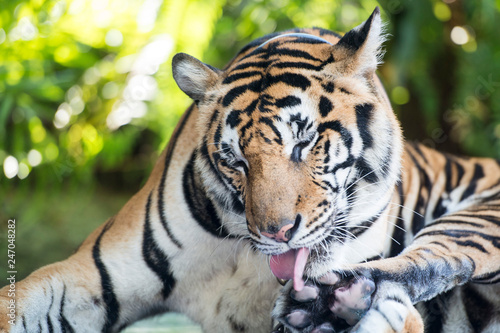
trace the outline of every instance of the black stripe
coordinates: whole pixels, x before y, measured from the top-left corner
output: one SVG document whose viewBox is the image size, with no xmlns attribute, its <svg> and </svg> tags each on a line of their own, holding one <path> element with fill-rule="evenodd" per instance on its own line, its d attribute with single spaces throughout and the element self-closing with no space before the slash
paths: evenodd
<svg viewBox="0 0 500 333">
<path fill-rule="evenodd" d="M 356 160 L 352 155 L 349 155 L 347 159 L 343 162 L 339 164 L 337 164 L 332 170 L 328 171 L 335 174 L 338 170 L 348 168 L 352 166 Z M 356 186 L 355 183 L 351 183 L 346 185 L 347 186 L 346 190 L 347 196 L 348 198 L 352 198 L 352 195 Z M 352 204 L 352 202 L 349 203 Z"/>
<path fill-rule="evenodd" d="M 331 219 L 333 218 L 333 214 L 330 214 L 321 225 L 317 225 L 305 235 L 298 239 L 297 241 L 300 241 L 306 239 L 306 238 L 314 236 L 315 232 L 320 234 L 314 238 L 323 237 L 325 234 L 326 225 L 331 223 Z M 333 228 L 330 234 L 325 237 L 323 241 L 330 243 L 337 240 L 341 238 L 345 239 L 346 234 L 340 234 L 338 229 L 337 228 Z M 315 217 L 311 222 L 311 224 L 317 221 L 319 217 Z M 353 238 L 348 238 L 351 239 Z"/>
<path fill-rule="evenodd" d="M 458 224 L 471 226 L 473 227 L 484 228 L 484 225 L 477 223 L 460 220 L 455 219 L 464 215 L 458 215 L 453 214 L 448 217 L 445 217 L 439 220 L 426 225 L 422 230 L 433 226 L 438 225 L 436 224 L 442 225 L 447 223 L 452 224 Z"/>
<path fill-rule="evenodd" d="M 480 219 L 484 220 L 481 222 L 487 222 L 495 224 L 500 226 L 500 215 L 483 214 L 479 213 L 475 214 L 469 214 L 458 212 L 453 214 L 454 217 L 462 217 L 469 218 Z M 467 223 L 475 224 L 479 227 L 485 227 L 485 225 L 476 223 L 469 222 Z M 489 209 L 488 205 L 487 207 L 483 206 L 483 210 Z"/>
<path fill-rule="evenodd" d="M 325 63 L 324 63 L 320 65 L 313 65 L 309 63 L 303 62 L 293 62 L 289 61 L 287 62 L 282 62 L 274 64 L 273 63 L 273 67 L 280 68 L 288 68 L 292 69 L 293 68 L 302 69 L 306 69 L 316 71 L 320 71 L 324 69 Z"/>
<path fill-rule="evenodd" d="M 447 305 L 450 297 L 454 292 L 450 291 L 441 294 L 430 300 L 420 303 L 425 309 L 426 317 L 425 315 L 424 330 L 425 333 L 435 333 L 442 332 L 442 328 L 445 321 L 443 317 L 448 311 Z"/>
<path fill-rule="evenodd" d="M 319 107 L 320 113 L 322 117 L 326 117 L 333 109 L 333 105 L 331 101 L 326 97 L 325 96 L 321 96 L 319 104 Z"/>
<path fill-rule="evenodd" d="M 271 118 L 263 117 L 262 116 L 259 120 L 260 123 L 263 123 L 270 127 L 273 131 L 277 137 L 277 138 L 273 139 L 280 145 L 282 145 L 282 139 L 281 134 L 275 126 Z"/>
<path fill-rule="evenodd" d="M 441 197 L 440 196 L 433 211 L 432 215 L 434 219 L 436 219 L 446 214 L 447 213 L 447 209 L 444 205 L 444 199 Z"/>
<path fill-rule="evenodd" d="M 257 92 L 262 90 L 261 87 L 262 80 L 260 79 L 245 85 L 238 86 L 230 90 L 224 97 L 222 103 L 224 107 L 226 107 L 230 105 L 235 99 L 244 93 L 249 90 L 252 91 Z"/>
<path fill-rule="evenodd" d="M 224 79 L 222 83 L 225 84 L 229 84 L 241 79 L 247 78 L 259 75 L 263 75 L 261 71 L 249 71 L 247 72 L 242 72 L 230 75 Z"/>
<path fill-rule="evenodd" d="M 209 125 L 208 123 L 208 128 L 211 128 L 213 124 L 218 117 L 220 112 L 218 111 L 220 110 L 215 110 L 210 118 Z M 181 123 L 178 125 L 180 130 L 181 129 L 182 129 L 186 120 L 189 115 L 191 110 L 189 109 L 188 109 L 185 117 L 181 119 Z M 220 97 L 219 100 L 219 104 L 221 100 L 221 98 Z M 177 139 L 178 135 L 176 135 L 175 139 Z M 172 137 L 171 140 L 169 141 L 172 141 Z"/>
<path fill-rule="evenodd" d="M 241 138 L 245 138 L 246 131 L 253 126 L 253 120 L 251 117 L 250 119 L 245 125 L 240 128 L 240 136 Z M 240 148 L 240 149 L 244 154 L 244 150 L 249 143 L 251 138 L 253 134 L 252 132 L 250 136 L 246 141 Z"/>
<path fill-rule="evenodd" d="M 218 123 L 217 126 L 215 133 L 214 132 L 213 143 L 215 144 L 217 148 L 219 148 L 221 143 L 222 129 L 222 123 Z"/>
<path fill-rule="evenodd" d="M 364 262 L 369 262 L 379 260 L 384 258 L 384 257 L 383 253 L 381 253 L 377 255 L 366 259 L 365 258 Z"/>
<path fill-rule="evenodd" d="M 388 323 L 394 323 L 394 318 L 391 318 L 392 320 L 389 319 L 386 314 L 386 311 L 380 309 L 380 306 L 376 303 L 375 302 L 375 307 L 371 307 L 374 308 L 372 309 L 378 312 L 385 320 Z M 404 323 L 403 318 L 400 316 L 398 316 L 398 318 L 402 325 Z"/>
<path fill-rule="evenodd" d="M 166 172 L 164 172 L 165 177 L 162 176 L 161 182 L 160 182 L 158 190 L 158 209 L 161 223 L 171 241 L 177 248 L 182 249 L 182 245 L 180 241 L 173 235 L 172 231 L 171 231 L 166 219 L 164 205 L 165 203 L 164 198 L 165 184 L 166 176 Z M 166 170 L 167 166 L 165 166 Z"/>
<path fill-rule="evenodd" d="M 266 94 L 261 94 L 259 100 L 258 110 L 263 113 L 269 113 L 273 112 L 273 110 L 269 107 L 273 105 L 272 99 L 273 98 Z"/>
<path fill-rule="evenodd" d="M 271 87 L 273 85 L 280 83 L 284 83 L 293 87 L 297 87 L 304 91 L 308 88 L 311 84 L 310 80 L 303 75 L 295 73 L 285 73 L 278 75 L 274 76 L 268 75 L 266 77 L 266 84 L 265 88 Z"/>
<path fill-rule="evenodd" d="M 246 69 L 251 67 L 264 68 L 268 67 L 269 65 L 269 61 L 261 61 L 257 62 L 247 62 L 238 64 L 238 65 L 231 69 L 231 72 L 235 71 L 240 70 Z"/>
<path fill-rule="evenodd" d="M 387 202 L 381 210 L 373 216 L 366 220 L 356 225 L 357 226 L 349 227 L 348 230 L 356 237 L 358 237 L 369 229 L 373 224 L 377 222 L 382 213 L 385 211 L 389 204 L 389 202 Z"/>
<path fill-rule="evenodd" d="M 462 201 L 474 194 L 477 186 L 477 182 L 482 178 L 484 177 L 484 172 L 482 166 L 478 164 L 475 164 L 474 168 L 474 172 L 472 178 L 469 182 L 469 184 L 465 191 L 463 193 L 460 199 L 460 201 Z"/>
<path fill-rule="evenodd" d="M 466 247 L 472 247 L 484 253 L 489 253 L 482 245 L 474 241 L 470 240 L 463 241 L 455 240 L 454 242 L 458 245 Z"/>
<path fill-rule="evenodd" d="M 276 52 L 281 56 L 279 57 L 288 56 L 302 58 L 309 60 L 317 61 L 320 62 L 321 60 L 313 56 L 309 53 L 307 52 L 295 49 L 290 49 L 285 47 L 281 47 L 276 49 Z"/>
<path fill-rule="evenodd" d="M 488 280 L 482 279 L 479 280 L 473 279 L 474 283 L 481 284 L 495 284 L 500 283 L 500 274 L 495 277 Z"/>
<path fill-rule="evenodd" d="M 400 298 L 395 295 L 391 295 L 393 296 L 389 296 L 384 299 L 389 300 L 396 302 L 400 304 L 405 305 L 404 301 Z"/>
<path fill-rule="evenodd" d="M 340 91 L 345 94 L 349 95 L 353 94 L 351 92 L 342 87 L 341 86 Z"/>
<path fill-rule="evenodd" d="M 295 96 L 291 95 L 290 95 L 280 99 L 277 99 L 275 103 L 276 107 L 280 108 L 291 107 L 302 104 L 301 103 L 301 99 Z"/>
<path fill-rule="evenodd" d="M 242 112 L 241 110 L 232 110 L 229 114 L 226 119 L 226 124 L 232 128 L 234 128 L 240 124 L 241 120 L 240 116 Z"/>
<path fill-rule="evenodd" d="M 256 109 L 257 105 L 259 101 L 259 99 L 257 98 L 251 102 L 243 111 L 249 116 L 253 115 L 252 114 Z"/>
<path fill-rule="evenodd" d="M 398 184 L 397 188 L 400 200 L 400 205 L 399 212 L 397 216 L 396 227 L 395 225 L 394 230 L 392 236 L 393 240 L 392 240 L 390 249 L 389 254 L 390 257 L 393 257 L 397 255 L 402 252 L 405 247 L 405 235 L 404 222 L 402 216 L 402 211 L 404 203 L 404 196 L 402 184 Z"/>
<path fill-rule="evenodd" d="M 469 230 L 451 229 L 443 230 L 426 231 L 418 234 L 415 239 L 420 237 L 429 236 L 443 236 L 460 239 L 461 238 L 477 236 L 482 238 L 488 241 L 497 248 L 500 248 L 500 237 L 490 235 L 476 231 Z"/>
<path fill-rule="evenodd" d="M 488 201 L 487 205 L 479 206 L 472 206 L 466 210 L 470 213 L 478 212 L 491 211 L 500 212 L 500 201 L 499 203 L 495 203 L 490 201 Z M 496 195 L 500 195 L 500 193 L 496 193 Z"/>
<path fill-rule="evenodd" d="M 46 319 L 48 327 L 48 331 L 50 332 L 54 332 L 52 320 L 50 316 L 50 311 L 53 305 L 54 299 L 54 291 L 51 285 L 51 299 L 50 303 L 46 317 Z"/>
<path fill-rule="evenodd" d="M 118 321 L 120 308 L 116 296 L 114 292 L 111 278 L 101 258 L 100 245 L 102 237 L 110 228 L 114 222 L 114 217 L 106 223 L 98 237 L 93 247 L 92 253 L 93 259 L 98 270 L 101 280 L 101 284 L 102 296 L 105 306 L 106 313 L 105 324 L 101 332 L 109 332 Z"/>
<path fill-rule="evenodd" d="M 167 257 L 163 251 L 162 251 L 154 238 L 150 220 L 150 213 L 152 197 L 152 192 L 149 193 L 146 205 L 145 219 L 142 244 L 142 251 L 143 257 L 147 265 L 158 277 L 162 283 L 162 294 L 164 299 L 166 300 L 175 286 L 176 282 L 171 272 L 170 265 Z"/>
<path fill-rule="evenodd" d="M 424 162 L 424 163 L 428 165 L 429 164 L 424 154 L 420 148 L 420 144 L 416 143 L 412 143 L 411 146 L 419 156 Z"/>
<path fill-rule="evenodd" d="M 357 160 L 356 164 L 356 168 L 359 172 L 359 180 L 363 180 L 370 183 L 376 183 L 379 179 L 379 178 L 375 170 L 369 165 L 368 161 L 364 158 L 361 158 Z"/>
<path fill-rule="evenodd" d="M 333 93 L 334 91 L 334 87 L 335 87 L 333 82 L 328 82 L 324 84 L 322 84 L 323 89 L 328 93 Z"/>
<path fill-rule="evenodd" d="M 495 305 L 490 302 L 479 293 L 475 290 L 474 290 L 472 286 L 467 285 L 464 286 L 462 296 L 463 294 L 464 305 L 470 324 L 474 328 L 474 332 L 482 332 L 495 317 L 496 313 L 495 309 Z"/>
<path fill-rule="evenodd" d="M 450 193 L 454 188 L 454 187 L 451 181 L 451 177 L 453 176 L 452 163 L 452 162 L 449 156 L 444 155 L 445 159 L 445 177 L 446 175 L 445 191 L 446 193 Z"/>
<path fill-rule="evenodd" d="M 312 127 L 312 123 L 310 121 L 309 123 L 309 118 L 305 115 L 304 119 L 299 111 L 297 114 L 290 114 L 290 118 L 288 123 L 291 127 L 293 122 L 294 123 L 295 123 L 297 127 L 297 133 L 294 133 L 299 137 L 301 133 L 305 135 L 304 131 L 307 130 Z M 282 121 L 282 118 L 278 116 L 273 117 L 278 121 Z M 312 137 L 306 145 L 307 146 L 310 142 Z"/>
<path fill-rule="evenodd" d="M 186 111 L 180 121 L 170 139 L 165 159 L 164 166 L 161 179 L 158 190 L 158 209 L 161 223 L 171 241 L 180 249 L 182 248 L 181 242 L 174 236 L 166 220 L 164 195 L 166 180 L 167 179 L 168 171 L 169 166 L 172 159 L 173 152 L 177 142 L 179 136 L 183 130 L 194 108 L 194 104 L 192 104 Z M 214 121 L 219 112 L 215 111 L 211 118 L 211 122 Z"/>
<path fill-rule="evenodd" d="M 320 39 L 312 39 L 314 38 L 318 38 L 317 36 L 313 35 L 310 36 L 312 37 L 306 36 L 308 37 L 302 36 L 289 36 L 296 38 L 295 40 L 291 41 L 291 43 L 298 44 L 325 44 L 325 42 L 330 43 L 328 41 Z"/>
<path fill-rule="evenodd" d="M 373 138 L 369 130 L 369 127 L 373 112 L 373 105 L 367 103 L 365 104 L 360 104 L 355 106 L 357 126 L 365 149 L 373 146 Z"/>
<path fill-rule="evenodd" d="M 193 217 L 201 227 L 211 234 L 217 237 L 227 237 L 230 235 L 223 226 L 216 212 L 214 205 L 205 192 L 201 183 L 201 178 L 195 173 L 194 163 L 196 156 L 196 152 L 194 152 L 184 170 L 183 177 L 183 193 L 190 212 Z M 225 203 L 219 203 L 224 207 Z"/>
<path fill-rule="evenodd" d="M 418 233 L 425 225 L 425 220 L 424 213 L 425 202 L 424 197 L 420 196 L 421 190 L 419 190 L 419 195 L 414 211 L 411 225 L 412 227 L 412 232 L 414 235 Z"/>
<path fill-rule="evenodd" d="M 472 279 L 473 282 L 478 283 L 496 283 L 494 282 L 496 279 L 496 282 L 500 282 L 500 270 L 498 270 L 496 271 L 487 273 L 476 277 Z"/>
<path fill-rule="evenodd" d="M 355 237 L 358 237 L 370 229 L 371 226 L 376 222 L 380 215 L 380 213 L 376 214 L 378 215 L 373 216 L 369 219 L 362 222 L 355 226 L 351 227 L 348 228 L 349 232 Z M 386 208 L 384 207 L 385 208 L 380 211 L 382 211 Z"/>
<path fill-rule="evenodd" d="M 315 27 L 317 28 L 313 28 L 317 31 L 319 31 L 320 36 L 322 36 L 327 35 L 336 37 L 339 38 L 339 39 L 343 37 L 339 34 L 335 32 L 325 29 Z"/>
<path fill-rule="evenodd" d="M 446 184 L 445 191 L 450 194 L 459 184 L 463 177 L 464 173 L 464 168 L 460 164 L 456 162 L 453 156 L 447 154 L 443 154 L 446 160 L 445 169 L 446 180 Z M 452 181 L 452 178 L 455 174 L 455 181 Z"/>
<path fill-rule="evenodd" d="M 319 125 L 317 130 L 318 134 L 321 134 L 328 129 L 338 132 L 341 136 L 346 146 L 349 150 L 351 149 L 353 140 L 350 132 L 337 120 L 333 121 L 324 122 Z"/>
<path fill-rule="evenodd" d="M 54 332 L 53 325 L 50 317 L 47 313 L 46 321 L 47 319 L 48 331 L 50 332 Z"/>
<path fill-rule="evenodd" d="M 420 178 L 420 186 L 418 190 L 418 198 L 414 211 L 412 222 L 412 233 L 415 235 L 424 227 L 425 223 L 425 218 L 424 218 L 426 202 L 422 193 L 423 188 L 430 194 L 432 189 L 432 184 L 426 172 L 420 165 L 418 161 L 412 153 L 411 150 L 407 149 L 408 154 L 412 160 L 415 167 L 419 172 Z M 417 145 L 412 145 L 410 146 L 416 149 Z M 421 183 L 423 179 L 423 184 Z M 420 157 L 424 158 L 423 156 Z"/>
<path fill-rule="evenodd" d="M 465 173 L 464 167 L 459 163 L 455 163 L 456 170 L 457 174 L 457 178 L 455 187 L 458 186 L 459 183 L 462 179 Z"/>
<path fill-rule="evenodd" d="M 231 205 L 232 211 L 238 214 L 244 213 L 244 206 L 241 200 L 241 186 L 235 186 L 234 179 L 221 172 L 220 171 L 219 176 L 224 179 L 226 184 L 232 189 L 228 194 L 232 196 Z M 243 162 L 239 162 L 235 164 L 230 164 L 226 161 L 220 158 L 220 155 L 217 153 L 213 153 L 213 157 L 214 161 L 224 167 L 229 168 L 239 173 L 240 167 L 244 169 L 245 174 L 248 174 L 248 169 L 247 165 Z M 223 200 L 218 200 L 220 206 L 228 208 L 228 203 Z M 202 185 L 201 181 L 197 181 L 196 187 L 200 189 L 198 192 L 202 191 L 201 189 L 203 185 Z M 223 147 L 223 150 L 230 149 L 227 144 L 222 143 L 228 147 L 226 148 Z M 196 181 L 197 178 L 196 175 L 192 178 Z M 214 210 L 214 214 L 217 215 L 215 209 Z"/>
<path fill-rule="evenodd" d="M 64 314 L 64 309 L 66 302 L 66 287 L 64 284 L 63 290 L 63 294 L 61 300 L 59 317 L 61 329 L 63 333 L 73 333 L 75 332 L 73 328 L 69 323 L 67 319 Z"/>
<path fill-rule="evenodd" d="M 263 60 L 268 61 L 269 57 L 269 52 L 267 49 L 267 48 L 258 47 L 247 54 L 240 59 L 239 58 L 239 62 L 244 61 L 248 59 L 255 60 Z"/>
<path fill-rule="evenodd" d="M 450 250 L 448 246 L 445 244 L 439 241 L 432 241 L 429 243 L 427 244 L 434 244 L 442 247 L 448 251 Z"/>
<path fill-rule="evenodd" d="M 224 185 L 224 182 L 218 170 L 215 165 L 214 165 L 212 160 L 209 155 L 206 138 L 205 138 L 201 147 L 201 149 L 197 150 L 196 149 L 196 154 L 199 154 L 199 157 L 205 161 L 209 166 L 210 170 L 213 174 L 217 176 L 217 180 L 219 181 L 221 185 Z"/>
</svg>

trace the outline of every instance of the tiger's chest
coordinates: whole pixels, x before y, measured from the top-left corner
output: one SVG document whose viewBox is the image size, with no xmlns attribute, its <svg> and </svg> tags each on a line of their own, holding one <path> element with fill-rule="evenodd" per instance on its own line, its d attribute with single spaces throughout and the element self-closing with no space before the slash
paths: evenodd
<svg viewBox="0 0 500 333">
<path fill-rule="evenodd" d="M 201 323 L 203 330 L 207 332 L 269 332 L 273 328 L 270 314 L 280 287 L 276 279 L 269 270 L 267 260 L 259 253 L 253 251 L 249 246 L 244 243 L 232 240 L 212 239 L 204 242 L 203 246 L 195 246 L 189 255 L 180 255 L 172 261 L 172 267 L 176 278 L 177 284 L 169 300 L 169 309 L 185 313 L 194 320 Z"/>
</svg>

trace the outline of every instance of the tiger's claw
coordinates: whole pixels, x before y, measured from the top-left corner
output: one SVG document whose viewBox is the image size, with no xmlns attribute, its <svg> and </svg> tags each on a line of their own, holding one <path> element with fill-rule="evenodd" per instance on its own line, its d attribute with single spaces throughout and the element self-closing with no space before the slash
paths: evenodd
<svg viewBox="0 0 500 333">
<path fill-rule="evenodd" d="M 366 276 L 340 280 L 337 274 L 333 273 L 319 279 L 318 282 L 326 282 L 315 284 L 308 282 L 302 290 L 296 291 L 289 284 L 284 290 L 273 312 L 274 316 L 284 325 L 284 330 L 280 332 L 286 332 L 286 327 L 292 332 L 326 333 L 343 331 L 354 325 L 364 316 L 371 306 L 373 294 L 375 290 L 375 283 Z"/>
</svg>

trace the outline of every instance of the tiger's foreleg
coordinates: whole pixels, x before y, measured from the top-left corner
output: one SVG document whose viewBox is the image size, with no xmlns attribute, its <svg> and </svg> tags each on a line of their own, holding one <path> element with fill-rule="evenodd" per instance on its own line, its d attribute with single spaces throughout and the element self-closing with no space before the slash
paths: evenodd
<svg viewBox="0 0 500 333">
<path fill-rule="evenodd" d="M 145 198 L 139 196 L 135 201 L 130 202 L 117 216 L 95 231 L 88 237 L 75 254 L 63 261 L 43 267 L 15 284 L 15 297 L 8 296 L 9 286 L 0 289 L 0 332 L 115 332 L 132 322 L 149 314 L 166 310 L 166 296 L 173 286 L 168 284 L 169 267 L 164 267 L 164 281 L 159 281 L 158 276 L 146 265 L 144 256 L 153 253 L 158 264 L 168 251 L 147 248 L 152 241 L 147 239 L 148 229 L 143 211 L 138 213 L 137 204 L 144 204 Z M 14 317 L 8 308 L 13 299 L 15 303 Z"/>
<path fill-rule="evenodd" d="M 10 296 L 6 287 L 0 290 L 0 332 L 82 332 L 101 331 L 105 327 L 106 315 L 106 303 L 98 292 L 101 288 L 98 274 L 95 269 L 86 265 L 82 255 L 77 255 L 67 260 L 46 266 L 36 271 L 25 279 L 16 283 L 14 297 Z"/>
<path fill-rule="evenodd" d="M 415 237 L 414 241 L 399 256 L 346 267 L 343 273 L 333 272 L 312 282 L 298 293 L 290 288 L 284 290 L 273 312 L 274 316 L 293 332 L 328 332 L 329 327 L 338 331 L 343 329 L 352 332 L 423 332 L 422 321 L 412 304 L 431 299 L 457 286 L 470 282 L 487 283 L 498 278 L 500 252 L 500 215 L 497 202 L 478 206 L 452 214 L 447 215 L 424 227 Z"/>
</svg>

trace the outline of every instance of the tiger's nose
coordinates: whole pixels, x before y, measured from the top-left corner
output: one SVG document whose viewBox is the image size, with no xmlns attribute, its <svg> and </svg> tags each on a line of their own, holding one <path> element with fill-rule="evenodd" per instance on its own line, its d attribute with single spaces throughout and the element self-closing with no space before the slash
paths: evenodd
<svg viewBox="0 0 500 333">
<path fill-rule="evenodd" d="M 292 237 L 298 226 L 300 222 L 300 215 L 297 215 L 295 222 L 287 219 L 283 219 L 279 225 L 273 224 L 267 227 L 267 231 L 261 231 L 261 234 L 266 237 L 273 239 L 279 242 L 285 242 L 289 241 Z"/>
</svg>

